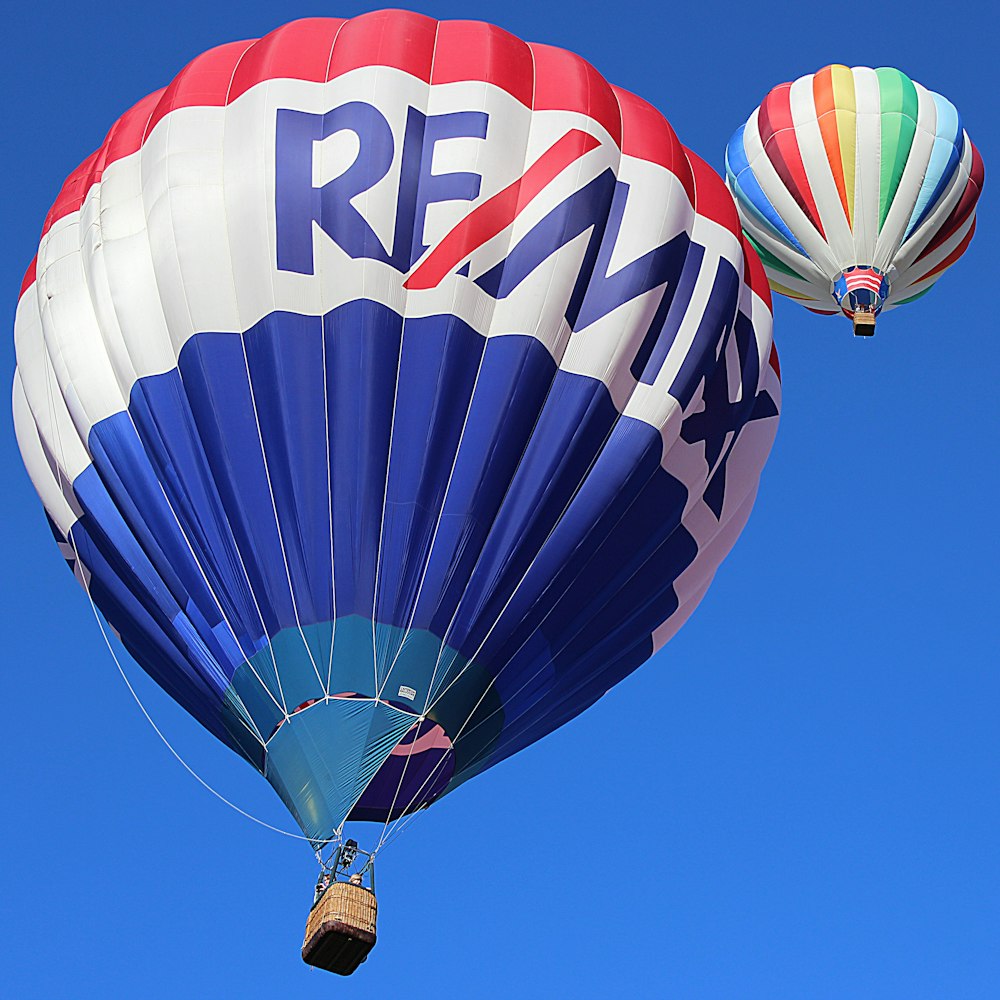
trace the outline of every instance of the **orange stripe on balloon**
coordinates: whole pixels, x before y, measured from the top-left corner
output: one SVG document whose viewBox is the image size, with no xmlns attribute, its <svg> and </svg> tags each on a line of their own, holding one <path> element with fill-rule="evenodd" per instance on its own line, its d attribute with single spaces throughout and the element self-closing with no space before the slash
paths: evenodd
<svg viewBox="0 0 1000 1000">
<path fill-rule="evenodd" d="M 816 73 L 813 79 L 813 90 L 814 102 L 825 149 L 833 177 L 847 218 L 850 223 L 852 215 L 847 193 L 840 145 L 832 70 L 829 66 Z"/>
</svg>

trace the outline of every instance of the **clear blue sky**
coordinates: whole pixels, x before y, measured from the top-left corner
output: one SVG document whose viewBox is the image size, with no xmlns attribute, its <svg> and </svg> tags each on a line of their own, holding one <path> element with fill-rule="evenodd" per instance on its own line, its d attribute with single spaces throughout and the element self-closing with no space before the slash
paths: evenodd
<svg viewBox="0 0 1000 1000">
<path fill-rule="evenodd" d="M 996 521 L 999 346 L 995 326 L 999 122 L 992 82 L 998 21 L 991 4 L 885 3 L 855 11 L 842 4 L 608 4 L 425 2 L 417 9 L 439 18 L 476 17 L 583 54 L 608 78 L 658 105 L 688 145 L 719 168 L 727 139 L 772 85 L 833 62 L 895 66 L 954 101 L 986 162 L 987 184 L 972 249 L 924 301 L 882 318 L 873 342 L 853 340 L 848 322 L 812 316 L 782 300 L 774 316 L 784 378 L 784 417 L 752 520 L 698 612 L 666 649 L 577 721 L 435 806 L 379 861 L 380 939 L 370 961 L 349 981 L 310 970 L 297 957 L 316 865 L 306 847 L 255 826 L 210 797 L 169 755 L 133 704 L 106 651 L 86 600 L 59 557 L 16 450 L 9 416 L 0 421 L 4 636 L 4 821 L 0 831 L 0 991 L 12 998 L 395 996 L 477 998 L 985 998 L 1000 995 L 1000 674 Z M 210 45 L 263 33 L 295 16 L 360 14 L 367 6 L 178 0 L 169 4 L 17 4 L 4 17 L 5 233 L 0 260 L 9 332 L 21 277 L 61 179 L 99 142 L 114 117 Z M 207 778 L 264 819 L 292 828 L 270 787 L 147 684 L 139 684 L 158 720 Z M 1 340 L 7 384 L 14 368 L 11 333 Z M 599 715 L 621 736 L 613 745 L 600 741 Z"/>
</svg>

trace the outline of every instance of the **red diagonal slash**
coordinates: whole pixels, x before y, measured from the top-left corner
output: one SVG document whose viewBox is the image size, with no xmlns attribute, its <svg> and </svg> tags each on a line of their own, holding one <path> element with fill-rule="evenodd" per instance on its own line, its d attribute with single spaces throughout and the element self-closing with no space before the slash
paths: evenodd
<svg viewBox="0 0 1000 1000">
<path fill-rule="evenodd" d="M 405 281 L 403 287 L 409 290 L 421 290 L 435 287 L 473 251 L 506 229 L 533 199 L 566 167 L 601 143 L 596 137 L 577 129 L 572 129 L 555 142 L 520 178 L 476 208 L 450 231 Z"/>
</svg>

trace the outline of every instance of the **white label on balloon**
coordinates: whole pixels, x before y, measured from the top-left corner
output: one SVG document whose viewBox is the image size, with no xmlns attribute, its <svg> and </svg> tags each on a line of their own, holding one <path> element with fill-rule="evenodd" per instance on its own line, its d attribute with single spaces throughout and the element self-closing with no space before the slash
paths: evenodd
<svg viewBox="0 0 1000 1000">
<path fill-rule="evenodd" d="M 409 686 L 401 685 L 398 690 L 398 696 L 406 699 L 412 701 L 416 698 L 416 690 Z"/>
</svg>

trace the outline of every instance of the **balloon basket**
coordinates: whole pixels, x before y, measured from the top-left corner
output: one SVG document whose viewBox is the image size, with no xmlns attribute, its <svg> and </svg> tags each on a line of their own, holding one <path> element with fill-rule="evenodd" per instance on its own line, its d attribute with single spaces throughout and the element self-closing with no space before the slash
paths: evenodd
<svg viewBox="0 0 1000 1000">
<path fill-rule="evenodd" d="M 309 914 L 302 951 L 303 961 L 310 965 L 341 975 L 350 975 L 364 962 L 376 942 L 376 925 L 377 903 L 374 892 L 364 886 L 334 880 L 315 904 Z"/>
<path fill-rule="evenodd" d="M 871 312 L 855 312 L 853 316 L 854 332 L 855 336 L 872 336 L 875 332 L 875 314 Z"/>
</svg>

